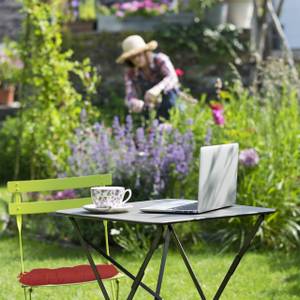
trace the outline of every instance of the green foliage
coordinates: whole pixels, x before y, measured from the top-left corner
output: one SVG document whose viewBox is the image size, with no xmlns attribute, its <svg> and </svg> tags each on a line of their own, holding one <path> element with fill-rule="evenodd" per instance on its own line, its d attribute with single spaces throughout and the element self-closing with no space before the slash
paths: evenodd
<svg viewBox="0 0 300 300">
<path fill-rule="evenodd" d="M 87 58 L 81 62 L 72 60 L 72 51 L 61 52 L 62 43 L 61 28 L 60 24 L 61 16 L 59 12 L 59 1 L 55 1 L 50 4 L 34 0 L 29 0 L 23 2 L 23 11 L 26 16 L 23 26 L 23 32 L 19 48 L 24 67 L 20 82 L 21 86 L 20 100 L 22 105 L 21 114 L 19 118 L 18 132 L 22 154 L 21 159 L 30 160 L 30 178 L 40 178 L 52 175 L 52 163 L 49 157 L 49 152 L 59 165 L 65 160 L 69 153 L 68 141 L 72 139 L 73 131 L 79 125 L 81 111 L 85 111 L 89 118 L 93 117 L 89 100 L 90 95 L 94 92 L 98 79 L 95 71 Z M 77 75 L 85 91 L 85 100 L 75 89 L 70 78 L 71 74 Z"/>
<path fill-rule="evenodd" d="M 232 94 L 227 111 L 228 127 L 224 130 L 223 137 L 227 140 L 235 140 L 239 141 L 241 148 L 255 147 L 261 158 L 258 166 L 252 170 L 242 168 L 240 172 L 238 201 L 243 204 L 274 207 L 278 212 L 265 222 L 264 231 L 260 232 L 260 238 L 273 247 L 282 247 L 289 248 L 299 246 L 300 242 L 300 220 L 299 197 L 300 188 L 299 181 L 299 158 L 299 135 L 300 131 L 299 120 L 299 106 L 297 94 L 293 92 L 286 92 L 284 88 L 279 98 L 267 98 L 262 105 L 259 97 L 251 97 L 245 92 L 239 94 L 238 101 L 232 101 L 232 97 L 238 97 Z"/>
<path fill-rule="evenodd" d="M 97 0 L 86 0 L 84 1 L 80 1 L 79 10 L 79 15 L 80 19 L 85 20 L 93 20 L 96 18 L 95 5 L 95 1 Z"/>
<path fill-rule="evenodd" d="M 0 162 L 1 166 L 0 171 L 0 180 L 2 184 L 6 183 L 6 181 L 14 179 L 14 171 L 16 155 L 16 150 L 18 145 L 19 135 L 18 129 L 19 123 L 18 118 L 7 118 L 3 124 L 0 130 L 0 149 L 4 149 L 6 150 L 1 152 Z M 30 177 L 30 154 L 25 147 L 20 149 L 20 155 L 25 158 L 20 161 L 20 168 L 21 172 L 19 178 L 21 179 L 25 179 Z"/>
<path fill-rule="evenodd" d="M 166 45 L 167 53 L 180 53 L 180 50 L 187 49 L 194 54 L 199 63 L 204 63 L 203 59 L 205 55 L 205 62 L 207 65 L 211 64 L 232 62 L 248 49 L 247 42 L 243 41 L 239 30 L 235 28 L 235 26 L 231 24 L 220 25 L 215 28 L 210 27 L 203 23 L 194 23 L 190 25 L 175 25 L 158 32 L 158 39 L 163 40 Z"/>
<path fill-rule="evenodd" d="M 23 66 L 22 62 L 20 61 L 16 45 L 16 43 L 8 40 L 6 40 L 3 47 L 1 48 L 0 49 L 0 86 L 16 85 L 18 81 L 20 76 L 21 70 Z"/>
<path fill-rule="evenodd" d="M 182 2 L 180 6 L 181 6 L 186 9 L 189 10 L 193 11 L 197 16 L 202 17 L 203 17 L 204 14 L 206 9 L 210 8 L 212 6 L 216 3 L 222 1 L 220 0 L 201 0 L 203 1 L 195 0 L 189 0 L 187 6 L 184 2 L 185 1 L 179 1 Z"/>
<path fill-rule="evenodd" d="M 8 205 L 6 201 L 0 198 L 0 237 L 6 229 L 9 221 L 8 209 Z"/>
<path fill-rule="evenodd" d="M 238 195 L 237 200 L 238 204 L 271 207 L 276 208 L 277 212 L 266 220 L 263 229 L 259 233 L 260 239 L 269 246 L 289 249 L 300 246 L 300 220 L 299 197 L 300 191 L 299 176 L 300 168 L 299 141 L 300 133 L 299 116 L 300 112 L 297 92 L 284 85 L 277 89 L 276 98 L 274 89 L 271 97 L 267 97 L 265 92 L 263 100 L 259 94 L 251 95 L 237 83 L 230 91 L 221 93 L 225 112 L 225 126 L 219 126 L 211 123 L 208 119 L 210 108 L 204 105 L 200 110 L 201 103 L 195 110 L 190 110 L 183 113 L 178 111 L 174 113 L 172 118 L 175 126 L 181 126 L 181 119 L 190 117 L 195 121 L 191 127 L 196 138 L 196 153 L 194 160 L 197 165 L 190 175 L 190 184 L 185 188 L 186 198 L 197 196 L 198 186 L 198 153 L 200 146 L 205 145 L 204 133 L 209 127 L 211 131 L 210 144 L 216 144 L 238 142 L 241 150 L 251 148 L 255 148 L 261 158 L 257 167 L 247 167 L 240 164 L 238 179 Z M 211 236 L 222 240 L 225 247 L 238 240 L 239 234 L 245 235 L 247 226 L 243 227 L 241 221 L 233 218 L 226 226 L 226 230 L 219 230 L 212 226 L 209 230 L 215 234 Z M 251 218 L 250 223 L 254 222 Z"/>
</svg>

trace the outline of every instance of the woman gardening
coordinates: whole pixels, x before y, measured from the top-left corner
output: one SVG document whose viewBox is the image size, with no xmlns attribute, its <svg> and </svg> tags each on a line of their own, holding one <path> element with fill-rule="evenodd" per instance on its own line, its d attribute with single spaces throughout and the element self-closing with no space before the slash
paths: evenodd
<svg viewBox="0 0 300 300">
<path fill-rule="evenodd" d="M 124 63 L 126 67 L 124 81 L 125 79 L 126 100 L 126 104 L 131 112 L 142 113 L 147 117 L 150 109 L 155 109 L 157 119 L 169 119 L 169 110 L 175 105 L 179 90 L 179 81 L 175 69 L 168 56 L 162 53 L 153 53 L 159 44 L 155 41 L 151 41 L 147 44 L 140 35 L 130 35 L 122 42 L 123 54 L 117 59 L 116 63 Z"/>
</svg>

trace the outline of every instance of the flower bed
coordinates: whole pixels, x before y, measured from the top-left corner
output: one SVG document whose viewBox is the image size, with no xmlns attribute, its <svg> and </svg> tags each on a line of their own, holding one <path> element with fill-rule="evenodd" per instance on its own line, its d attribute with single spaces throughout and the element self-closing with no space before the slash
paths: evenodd
<svg viewBox="0 0 300 300">
<path fill-rule="evenodd" d="M 171 126 L 166 124 L 159 124 L 157 120 L 153 121 L 150 127 L 145 130 L 142 126 L 134 130 L 132 120 L 128 115 L 125 125 L 120 125 L 118 118 L 115 118 L 112 129 L 108 128 L 101 124 L 97 123 L 90 128 L 86 128 L 78 129 L 76 133 L 76 140 L 71 146 L 72 154 L 69 158 L 69 163 L 71 175 L 84 175 L 109 172 L 113 173 L 113 180 L 114 184 L 129 187 L 133 190 L 134 200 L 141 200 L 150 197 L 154 198 L 166 194 L 167 190 L 172 190 L 175 182 L 184 182 L 188 174 L 193 156 L 193 137 L 190 131 L 182 134 Z M 173 190 L 174 195 L 176 192 L 182 194 L 183 190 Z"/>
<path fill-rule="evenodd" d="M 171 13 L 160 16 L 145 17 L 136 15 L 121 18 L 117 16 L 113 15 L 108 16 L 100 14 L 97 15 L 97 31 L 101 32 L 104 31 L 110 32 L 131 31 L 151 31 L 160 26 L 167 24 L 181 24 L 186 25 L 194 23 L 194 13 L 182 13 L 174 14 L 176 13 Z"/>
</svg>

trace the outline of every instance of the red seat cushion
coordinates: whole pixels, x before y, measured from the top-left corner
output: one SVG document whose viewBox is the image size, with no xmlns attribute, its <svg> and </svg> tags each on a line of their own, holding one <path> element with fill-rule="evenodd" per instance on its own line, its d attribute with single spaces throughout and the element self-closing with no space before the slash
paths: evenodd
<svg viewBox="0 0 300 300">
<path fill-rule="evenodd" d="M 95 276 L 92 269 L 90 265 L 80 265 L 72 267 L 66 267 L 54 269 L 45 269 L 47 268 L 34 269 L 29 272 L 24 272 L 19 275 L 19 282 L 24 285 L 31 286 L 54 285 L 66 284 L 79 283 L 91 281 L 96 280 Z M 112 265 L 105 264 L 103 265 L 98 265 L 96 266 L 99 273 L 101 279 L 105 279 L 113 277 L 118 274 L 118 270 Z"/>
</svg>

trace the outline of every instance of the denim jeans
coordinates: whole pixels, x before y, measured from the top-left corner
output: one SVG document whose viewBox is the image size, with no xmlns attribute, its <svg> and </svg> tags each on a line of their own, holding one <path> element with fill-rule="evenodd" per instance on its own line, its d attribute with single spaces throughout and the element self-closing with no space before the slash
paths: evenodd
<svg viewBox="0 0 300 300">
<path fill-rule="evenodd" d="M 175 106 L 177 97 L 178 97 L 178 93 L 177 90 L 173 89 L 174 90 L 171 90 L 167 93 L 162 95 L 162 101 L 158 107 L 156 111 L 156 117 L 159 118 L 161 118 L 160 117 L 165 119 L 168 120 L 170 116 L 169 115 L 169 110 L 173 107 Z"/>
</svg>

